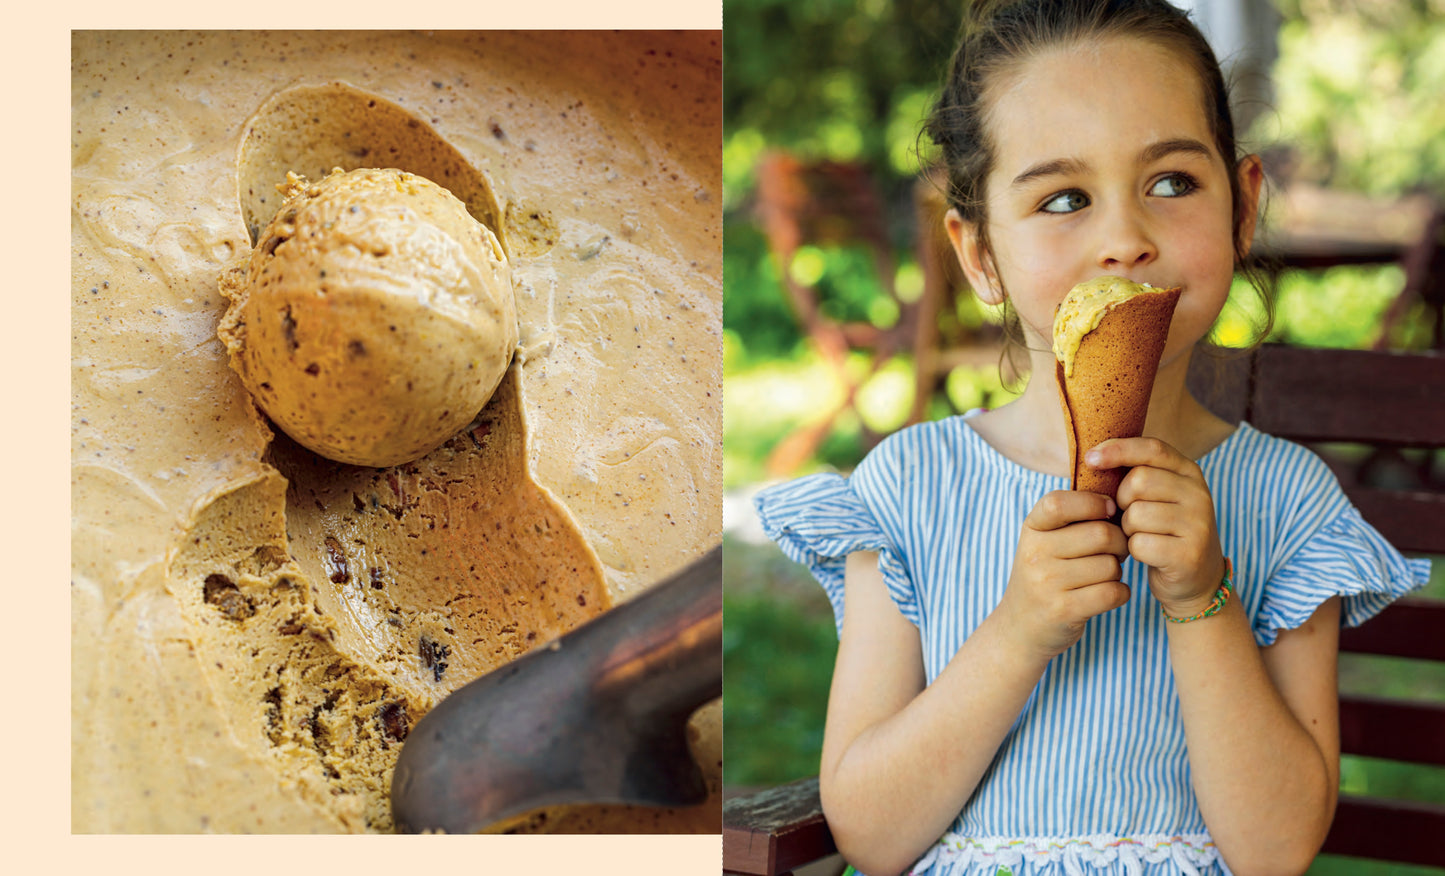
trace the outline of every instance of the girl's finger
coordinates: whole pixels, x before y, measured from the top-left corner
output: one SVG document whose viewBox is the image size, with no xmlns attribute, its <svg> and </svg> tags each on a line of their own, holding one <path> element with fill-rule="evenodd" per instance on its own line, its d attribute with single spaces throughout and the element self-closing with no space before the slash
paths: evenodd
<svg viewBox="0 0 1445 876">
<path fill-rule="evenodd" d="M 1199 469 L 1196 463 L 1184 456 L 1170 445 L 1156 438 L 1141 437 L 1137 438 L 1110 439 L 1100 443 L 1086 453 L 1084 462 L 1099 469 L 1145 466 L 1159 469 L 1190 477 L 1198 476 Z"/>
<path fill-rule="evenodd" d="M 1181 504 L 1151 501 L 1134 501 L 1127 504 L 1120 523 L 1121 532 L 1127 538 L 1142 533 L 1150 533 L 1172 535 L 1181 535 L 1187 519 Z"/>
<path fill-rule="evenodd" d="M 1072 590 L 1096 586 L 1102 583 L 1117 582 L 1122 578 L 1122 568 L 1119 559 L 1112 555 L 1104 554 L 1078 558 L 1068 562 L 1067 573 L 1070 579 L 1080 582 L 1067 589 Z"/>
<path fill-rule="evenodd" d="M 1190 496 L 1199 492 L 1202 482 L 1176 472 L 1152 467 L 1142 466 L 1131 469 L 1121 483 L 1118 492 L 1118 506 L 1127 510 L 1131 505 L 1142 500 L 1147 501 L 1186 504 L 1190 501 Z"/>
<path fill-rule="evenodd" d="M 1088 520 L 1107 520 L 1116 512 L 1117 506 L 1113 499 L 1098 494 L 1078 491 L 1058 490 L 1044 495 L 1031 509 L 1024 522 L 1025 526 L 1038 531 L 1053 531 L 1076 522 Z"/>
<path fill-rule="evenodd" d="M 1059 532 L 1059 546 L 1057 555 L 1066 559 L 1088 557 L 1098 555 L 1110 555 L 1121 558 L 1127 555 L 1127 542 L 1125 534 L 1119 527 L 1105 520 L 1090 520 L 1076 523 Z"/>
<path fill-rule="evenodd" d="M 1183 558 L 1179 555 L 1186 549 L 1185 540 L 1174 535 L 1145 531 L 1136 533 L 1128 537 L 1128 553 L 1137 561 L 1145 565 L 1156 569 L 1174 566 Z"/>
<path fill-rule="evenodd" d="M 1069 592 L 1070 606 L 1077 616 L 1087 618 L 1096 616 L 1125 605 L 1130 600 L 1131 590 L 1127 585 L 1116 580 L 1087 585 Z"/>
</svg>

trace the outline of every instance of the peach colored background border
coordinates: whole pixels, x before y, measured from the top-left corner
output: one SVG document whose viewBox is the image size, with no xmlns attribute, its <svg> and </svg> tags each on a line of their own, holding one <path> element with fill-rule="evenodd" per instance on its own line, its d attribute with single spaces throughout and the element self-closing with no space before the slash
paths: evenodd
<svg viewBox="0 0 1445 876">
<path fill-rule="evenodd" d="M 637 876 L 720 873 L 721 847 L 718 836 L 492 837 L 372 837 L 364 838 L 71 836 L 69 823 L 69 600 L 64 582 L 69 564 L 69 135 L 69 42 L 71 29 L 284 27 L 471 28 L 666 28 L 715 29 L 722 26 L 722 0 L 621 0 L 613 3 L 578 0 L 449 1 L 425 5 L 374 2 L 277 4 L 137 2 L 42 3 L 11 10 L 1 59 L 8 88 L 4 115 L 5 249 L 12 259 L 1 288 L 7 312 L 0 344 L 5 377 L 3 449 L 8 471 L 3 509 L 5 606 L 3 726 L 6 778 L 3 799 L 7 868 L 18 872 L 255 873 L 317 874 L 342 869 L 364 876 L 436 876 L 440 874 L 592 874 Z M 250 8 L 273 13 L 265 18 L 246 17 Z"/>
</svg>

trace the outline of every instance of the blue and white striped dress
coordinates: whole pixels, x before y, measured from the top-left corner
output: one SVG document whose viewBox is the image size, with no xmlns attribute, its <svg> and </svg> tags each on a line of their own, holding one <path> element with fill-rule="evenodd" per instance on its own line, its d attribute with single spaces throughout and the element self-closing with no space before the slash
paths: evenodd
<svg viewBox="0 0 1445 876">
<path fill-rule="evenodd" d="M 1167 651 L 1165 622 L 1146 582 L 1147 568 L 1130 558 L 1122 567 L 1133 594 L 1128 605 L 1090 620 L 1080 641 L 1050 663 L 983 780 L 947 834 L 916 864 L 913 873 L 935 876 L 994 873 L 1001 867 L 1023 874 L 1125 873 L 1130 874 L 1226 873 L 1192 795 L 1183 726 Z M 850 551 L 877 550 L 888 591 L 902 614 L 919 628 L 929 683 L 1003 597 L 1023 518 L 1046 492 L 1068 488 L 1067 479 L 1029 470 L 993 450 L 960 416 L 903 429 L 878 445 L 847 479 L 830 473 L 804 477 L 760 492 L 756 504 L 765 530 L 791 558 L 810 567 L 831 600 L 840 631 L 844 618 L 844 563 Z M 1278 630 L 1299 627 L 1328 596 L 1342 595 L 1342 624 L 1357 625 L 1429 579 L 1429 561 L 1405 559 L 1359 516 L 1324 463 L 1310 450 L 1244 425 L 1199 461 L 1213 495 L 1221 543 L 1235 570 L 1234 584 L 1261 646 L 1273 643 Z"/>
</svg>

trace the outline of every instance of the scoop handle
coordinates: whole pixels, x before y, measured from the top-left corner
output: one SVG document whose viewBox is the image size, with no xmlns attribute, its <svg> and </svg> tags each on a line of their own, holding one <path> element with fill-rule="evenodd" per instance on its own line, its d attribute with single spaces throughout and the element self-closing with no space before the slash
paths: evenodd
<svg viewBox="0 0 1445 876">
<path fill-rule="evenodd" d="M 624 803 L 661 806 L 695 805 L 709 794 L 705 780 L 689 749 L 685 723 L 699 706 L 721 695 L 721 550 L 719 546 L 680 571 L 559 638 L 460 688 L 423 717 L 408 737 L 396 764 L 391 789 L 392 812 L 399 831 L 469 832 L 541 806 L 583 803 Z"/>
<path fill-rule="evenodd" d="M 721 548 L 714 549 L 667 580 L 623 604 L 594 622 L 595 630 L 578 629 L 579 646 L 594 632 L 599 641 L 585 642 L 601 655 L 593 685 L 594 694 L 601 702 L 615 701 L 637 715 L 689 714 L 704 703 L 721 695 L 722 642 Z"/>
</svg>

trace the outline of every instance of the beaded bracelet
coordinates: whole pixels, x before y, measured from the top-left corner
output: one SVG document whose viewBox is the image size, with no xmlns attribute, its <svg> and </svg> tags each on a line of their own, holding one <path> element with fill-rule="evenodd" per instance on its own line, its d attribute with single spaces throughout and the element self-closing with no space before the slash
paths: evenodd
<svg viewBox="0 0 1445 876">
<path fill-rule="evenodd" d="M 1224 558 L 1225 568 L 1222 583 L 1216 592 L 1210 605 L 1202 611 L 1187 617 L 1176 617 L 1168 615 L 1161 607 L 1161 612 L 1168 622 L 1181 624 L 1213 616 L 1219 612 L 1227 603 L 1232 590 L 1232 564 L 1229 558 Z"/>
</svg>

